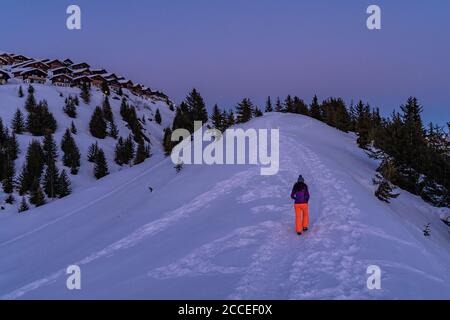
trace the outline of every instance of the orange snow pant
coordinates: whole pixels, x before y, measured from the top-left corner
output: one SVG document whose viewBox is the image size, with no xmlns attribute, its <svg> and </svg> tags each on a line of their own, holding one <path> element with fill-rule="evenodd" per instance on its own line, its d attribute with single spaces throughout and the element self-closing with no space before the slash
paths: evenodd
<svg viewBox="0 0 450 320">
<path fill-rule="evenodd" d="M 306 203 L 304 204 L 296 204 L 294 205 L 296 217 L 296 232 L 299 233 L 303 231 L 303 228 L 308 228 L 308 204 Z"/>
</svg>

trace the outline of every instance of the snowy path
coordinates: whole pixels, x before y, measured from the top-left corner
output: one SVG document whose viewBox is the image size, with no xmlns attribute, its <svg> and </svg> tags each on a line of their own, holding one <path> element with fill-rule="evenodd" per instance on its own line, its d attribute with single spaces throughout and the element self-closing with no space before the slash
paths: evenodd
<svg viewBox="0 0 450 320">
<path fill-rule="evenodd" d="M 310 212 L 311 220 L 311 229 L 298 239 L 293 232 L 285 232 L 293 228 L 293 211 L 292 207 L 287 208 L 283 213 L 281 221 L 275 224 L 265 242 L 252 258 L 253 262 L 247 269 L 238 286 L 236 292 L 229 296 L 233 299 L 272 299 L 278 297 L 289 299 L 320 298 L 331 296 L 343 298 L 351 298 L 353 288 L 362 288 L 355 293 L 360 297 L 365 281 L 362 277 L 364 269 L 355 263 L 353 256 L 358 250 L 357 244 L 359 236 L 357 232 L 351 232 L 351 228 L 359 224 L 356 220 L 359 210 L 352 201 L 351 197 L 343 182 L 338 180 L 311 150 L 294 139 L 286 136 L 282 136 L 286 150 L 282 151 L 281 166 L 283 170 L 280 175 L 286 178 L 283 182 L 283 190 L 290 190 L 292 183 L 292 178 L 302 172 L 307 180 L 315 200 Z M 344 243 L 344 249 L 340 249 Z"/>
</svg>

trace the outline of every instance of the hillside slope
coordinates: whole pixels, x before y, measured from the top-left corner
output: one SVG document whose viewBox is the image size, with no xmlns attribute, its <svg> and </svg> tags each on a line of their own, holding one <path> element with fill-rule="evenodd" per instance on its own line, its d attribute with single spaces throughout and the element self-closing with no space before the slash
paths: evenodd
<svg viewBox="0 0 450 320">
<path fill-rule="evenodd" d="M 59 160 L 57 164 L 60 170 L 64 168 L 61 161 L 62 153 L 60 146 L 61 139 L 67 128 L 71 127 L 72 120 L 77 129 L 77 134 L 73 136 L 81 153 L 81 166 L 78 175 L 70 175 L 73 191 L 77 192 L 96 180 L 93 174 L 93 165 L 87 161 L 88 147 L 93 143 L 98 142 L 99 147 L 104 150 L 111 174 L 128 168 L 117 165 L 114 161 L 114 151 L 117 140 L 110 137 L 103 139 L 97 139 L 92 136 L 89 130 L 89 123 L 95 107 L 102 105 L 104 96 L 98 89 L 92 88 L 90 103 L 86 105 L 80 97 L 80 104 L 77 108 L 77 116 L 74 120 L 63 112 L 64 100 L 70 96 L 79 96 L 81 91 L 79 88 L 66 88 L 49 85 L 33 84 L 35 91 L 34 95 L 37 101 L 47 100 L 50 111 L 57 121 L 58 127 L 54 137 L 59 150 Z M 119 111 L 122 98 L 125 98 L 128 104 L 134 106 L 139 119 L 146 118 L 145 123 L 141 122 L 144 132 L 150 139 L 153 154 L 157 154 L 162 152 L 161 142 L 164 128 L 172 124 L 174 113 L 166 103 L 158 100 L 146 99 L 136 96 L 124 89 L 125 96 L 121 97 L 113 93 L 109 98 L 119 136 L 126 138 L 131 132 L 126 123 L 122 118 Z M 20 109 L 26 118 L 27 113 L 24 107 L 27 96 L 28 85 L 16 80 L 11 80 L 9 84 L 0 86 L 0 116 L 5 126 L 11 126 L 11 121 L 17 109 Z M 35 137 L 28 133 L 17 135 L 21 151 L 18 159 L 15 163 L 16 175 L 19 174 L 24 162 L 29 143 L 34 139 L 42 141 L 44 137 Z M 6 212 L 17 212 L 18 201 L 13 205 L 2 204 Z M 158 124 L 153 121 L 156 109 L 160 109 L 162 123 Z M 20 85 L 25 95 L 21 99 L 18 95 Z M 0 190 L 0 199 L 3 200 L 7 196 Z M 16 196 L 16 200 L 21 199 Z"/>
<path fill-rule="evenodd" d="M 28 215 L 0 215 L 0 257 L 0 289 L 2 299 L 91 298 L 215 299 L 220 298 L 242 299 L 381 298 L 450 298 L 450 242 L 447 227 L 439 221 L 438 212 L 418 198 L 405 192 L 390 205 L 378 201 L 373 195 L 374 188 L 371 182 L 377 164 L 358 149 L 352 135 L 340 132 L 308 117 L 286 114 L 267 114 L 244 125 L 253 128 L 280 128 L 280 172 L 273 176 L 261 176 L 257 166 L 187 166 L 177 175 L 170 160 L 157 155 L 140 166 L 117 172 L 64 199 L 30 211 Z M 293 183 L 299 173 L 303 174 L 311 191 L 310 210 L 311 229 L 299 238 L 294 231 L 294 215 L 289 194 Z M 65 267 L 77 263 L 82 269 L 82 290 L 67 291 Z M 366 288 L 366 268 L 373 264 L 380 266 L 382 273 L 382 289 L 371 291 Z M 432 237 L 425 238 L 421 230 L 426 223 L 431 223 Z M 153 186 L 154 192 L 150 193 L 147 186 Z"/>
</svg>

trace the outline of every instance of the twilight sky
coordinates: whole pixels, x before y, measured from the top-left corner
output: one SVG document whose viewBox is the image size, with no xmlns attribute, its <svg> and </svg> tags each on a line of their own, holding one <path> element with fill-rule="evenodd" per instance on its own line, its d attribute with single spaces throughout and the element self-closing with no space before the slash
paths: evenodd
<svg viewBox="0 0 450 320">
<path fill-rule="evenodd" d="M 329 0 L 134 0 L 57 0 L 16 0 L 1 2 L 2 26 L 0 30 L 0 51 L 15 52 L 37 57 L 72 58 L 77 61 L 85 60 L 92 65 L 106 68 L 156 89 L 161 89 L 178 103 L 193 86 L 199 89 L 209 106 L 217 102 L 223 107 L 234 106 L 238 100 L 247 96 L 262 106 L 267 95 L 275 96 L 297 95 L 309 102 L 315 93 L 322 99 L 331 96 L 340 96 L 347 100 L 360 98 L 380 107 L 386 115 L 412 95 L 417 96 L 425 107 L 424 120 L 443 123 L 450 120 L 450 1 L 436 0 L 347 0 L 343 1 Z M 82 12 L 82 28 L 79 32 L 66 30 L 66 7 L 71 4 L 80 5 Z M 382 10 L 382 31 L 371 31 L 366 28 L 366 8 L 371 4 L 378 4 Z"/>
</svg>

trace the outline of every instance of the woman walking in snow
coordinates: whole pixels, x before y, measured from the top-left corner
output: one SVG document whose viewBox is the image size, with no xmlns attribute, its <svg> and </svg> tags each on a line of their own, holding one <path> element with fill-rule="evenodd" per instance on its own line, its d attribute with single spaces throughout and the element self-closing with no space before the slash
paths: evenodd
<svg viewBox="0 0 450 320">
<path fill-rule="evenodd" d="M 294 205 L 296 217 L 296 231 L 298 235 L 301 235 L 303 231 L 308 231 L 308 207 L 309 195 L 308 186 L 304 183 L 304 178 L 300 175 L 297 182 L 294 185 L 291 194 L 291 198 L 296 201 Z"/>
</svg>

